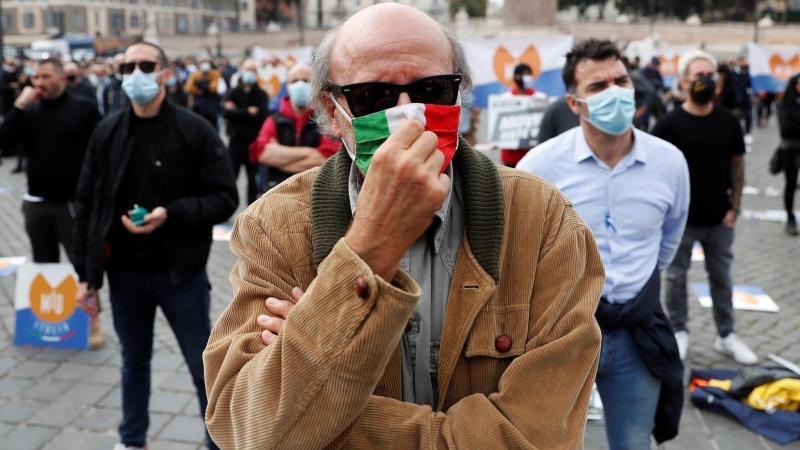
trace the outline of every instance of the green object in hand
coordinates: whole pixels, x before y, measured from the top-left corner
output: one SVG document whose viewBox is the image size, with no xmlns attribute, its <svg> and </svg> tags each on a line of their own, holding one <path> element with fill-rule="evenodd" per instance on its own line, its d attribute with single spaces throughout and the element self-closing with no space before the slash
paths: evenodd
<svg viewBox="0 0 800 450">
<path fill-rule="evenodd" d="M 149 211 L 145 208 L 138 205 L 134 205 L 134 209 L 131 211 L 130 216 L 131 220 L 134 225 L 139 226 L 146 224 L 145 216 Z"/>
</svg>

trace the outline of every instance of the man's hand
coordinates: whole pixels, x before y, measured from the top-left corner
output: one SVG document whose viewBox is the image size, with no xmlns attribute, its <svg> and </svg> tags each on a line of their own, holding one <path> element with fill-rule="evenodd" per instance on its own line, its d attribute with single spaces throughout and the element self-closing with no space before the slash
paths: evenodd
<svg viewBox="0 0 800 450">
<path fill-rule="evenodd" d="M 352 226 L 345 236 L 348 246 L 368 264 L 374 273 L 389 281 L 393 280 L 403 254 L 430 225 L 436 211 L 440 209 L 450 189 L 450 178 L 440 172 L 445 160 L 443 153 L 437 150 L 438 137 L 433 132 L 425 131 L 421 122 L 404 120 L 399 127 L 379 148 L 374 155 L 357 202 L 357 211 Z"/>
<path fill-rule="evenodd" d="M 236 109 L 236 107 L 235 103 L 229 100 L 225 102 L 224 101 L 223 107 L 227 110 L 231 111 Z"/>
<path fill-rule="evenodd" d="M 145 224 L 138 226 L 134 225 L 129 216 L 131 211 L 129 211 L 128 215 L 123 215 L 121 218 L 123 226 L 132 234 L 143 235 L 148 235 L 163 225 L 167 219 L 167 210 L 162 207 L 157 207 L 151 212 L 144 216 Z"/>
<path fill-rule="evenodd" d="M 79 307 L 86 313 L 92 316 L 96 316 L 99 312 L 99 294 L 95 291 L 90 294 L 88 288 L 88 282 L 81 282 L 78 287 L 78 291 L 76 295 L 76 301 Z"/>
<path fill-rule="evenodd" d="M 257 320 L 259 327 L 263 330 L 261 335 L 262 341 L 267 346 L 272 344 L 277 338 L 294 304 L 291 302 L 271 297 L 266 302 L 268 310 L 272 313 L 280 317 L 273 317 L 266 315 L 260 315 Z M 300 301 L 304 293 L 298 286 L 292 289 L 292 296 L 296 303 Z"/>
<path fill-rule="evenodd" d="M 257 106 L 251 106 L 247 108 L 247 112 L 251 115 L 253 116 L 257 115 L 259 111 Z"/>
<path fill-rule="evenodd" d="M 736 210 L 730 209 L 726 214 L 723 219 L 723 224 L 727 227 L 732 229 L 735 225 L 736 220 L 738 217 Z"/>
<path fill-rule="evenodd" d="M 15 102 L 15 106 L 20 109 L 24 110 L 28 106 L 33 103 L 39 100 L 39 94 L 34 88 L 30 86 L 26 86 L 22 91 Z"/>
</svg>

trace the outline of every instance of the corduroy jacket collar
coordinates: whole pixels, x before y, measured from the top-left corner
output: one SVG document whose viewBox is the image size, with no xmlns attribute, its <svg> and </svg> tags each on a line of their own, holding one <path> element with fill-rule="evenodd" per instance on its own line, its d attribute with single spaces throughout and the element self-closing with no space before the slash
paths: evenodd
<svg viewBox="0 0 800 450">
<path fill-rule="evenodd" d="M 476 260 L 487 274 L 491 276 L 495 283 L 499 283 L 499 266 L 498 262 L 504 223 L 503 207 L 504 203 L 502 185 L 498 171 L 493 162 L 484 155 L 475 150 L 461 137 L 453 162 L 456 170 L 460 174 L 465 205 L 466 233 L 467 240 Z M 319 266 L 336 244 L 345 234 L 352 219 L 348 191 L 348 179 L 352 161 L 343 146 L 340 151 L 326 162 L 320 169 L 315 179 L 312 191 L 311 207 L 313 234 L 313 254 L 315 265 Z"/>
</svg>

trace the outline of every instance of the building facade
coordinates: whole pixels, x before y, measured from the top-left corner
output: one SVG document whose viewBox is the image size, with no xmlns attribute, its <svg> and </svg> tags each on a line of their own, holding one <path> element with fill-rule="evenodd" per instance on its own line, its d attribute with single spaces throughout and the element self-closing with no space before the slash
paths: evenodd
<svg viewBox="0 0 800 450">
<path fill-rule="evenodd" d="M 322 27 L 328 28 L 336 25 L 339 21 L 347 16 L 375 3 L 380 3 L 376 0 L 306 0 L 306 5 L 304 21 L 308 27 L 313 28 L 318 27 L 320 10 L 322 14 Z M 412 6 L 424 12 L 440 22 L 450 22 L 450 4 L 449 0 L 395 0 L 395 2 Z"/>
<path fill-rule="evenodd" d="M 558 8 L 558 4 L 557 0 L 505 0 L 503 11 L 503 17 L 505 25 L 510 26 L 551 26 L 555 25 Z"/>
<path fill-rule="evenodd" d="M 252 24 L 254 19 L 250 20 L 246 12 L 254 10 L 250 3 L 255 0 L 2 0 L 2 22 L 4 35 L 9 44 L 23 44 L 27 41 L 63 34 L 70 35 L 86 35 L 98 37 L 133 37 L 143 35 L 150 15 L 154 15 L 158 34 L 164 36 L 179 34 L 204 34 L 211 24 L 220 20 L 223 31 L 239 29 L 240 23 L 240 9 L 244 9 L 243 22 Z"/>
</svg>

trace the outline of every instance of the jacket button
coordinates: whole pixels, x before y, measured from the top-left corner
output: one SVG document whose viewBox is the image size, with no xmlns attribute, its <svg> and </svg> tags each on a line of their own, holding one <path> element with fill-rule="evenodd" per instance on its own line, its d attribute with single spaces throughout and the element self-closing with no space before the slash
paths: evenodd
<svg viewBox="0 0 800 450">
<path fill-rule="evenodd" d="M 355 285 L 355 289 L 357 296 L 363 299 L 368 299 L 370 295 L 369 286 L 364 278 L 358 278 Z"/>
<path fill-rule="evenodd" d="M 512 341 L 509 336 L 505 335 L 499 335 L 495 340 L 495 346 L 498 351 L 502 353 L 508 352 L 512 346 Z"/>
</svg>

